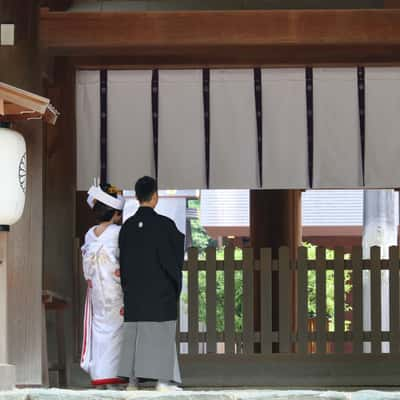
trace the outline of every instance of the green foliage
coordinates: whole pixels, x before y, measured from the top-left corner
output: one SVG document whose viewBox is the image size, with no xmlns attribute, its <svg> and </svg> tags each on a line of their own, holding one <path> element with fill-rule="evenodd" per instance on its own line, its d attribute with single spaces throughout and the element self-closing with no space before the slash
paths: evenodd
<svg viewBox="0 0 400 400">
<path fill-rule="evenodd" d="M 217 271 L 216 276 L 216 299 L 217 305 L 216 309 L 217 327 L 217 332 L 224 332 L 224 271 Z M 235 328 L 237 332 L 242 331 L 243 325 L 243 311 L 242 307 L 243 287 L 242 271 L 235 271 L 235 290 L 234 294 L 235 300 Z M 206 271 L 199 271 L 199 321 L 206 323 Z M 241 254 L 241 249 L 236 249 L 236 255 Z"/>
<path fill-rule="evenodd" d="M 201 225 L 199 219 L 191 220 L 192 238 L 193 246 L 199 249 L 199 259 L 205 259 L 205 249 L 208 247 L 216 247 L 216 242 L 210 237 L 209 237 L 204 229 Z M 195 208 L 200 209 L 200 200 L 189 200 L 189 208 Z"/>
<path fill-rule="evenodd" d="M 326 305 L 326 313 L 328 318 L 334 320 L 334 309 L 335 305 L 334 292 L 334 270 L 328 270 L 326 274 L 326 296 L 327 300 Z M 316 317 L 316 275 L 315 271 L 308 271 L 308 307 L 309 317 Z M 307 248 L 308 260 L 316 260 L 316 246 L 308 243 L 302 244 Z M 348 294 L 351 290 L 351 271 L 345 271 L 345 294 Z M 326 252 L 326 260 L 334 260 L 335 255 L 333 250 L 327 249 Z M 350 304 L 345 304 L 345 311 L 350 311 L 351 309 Z M 346 254 L 344 259 L 349 259 L 351 255 Z"/>
</svg>

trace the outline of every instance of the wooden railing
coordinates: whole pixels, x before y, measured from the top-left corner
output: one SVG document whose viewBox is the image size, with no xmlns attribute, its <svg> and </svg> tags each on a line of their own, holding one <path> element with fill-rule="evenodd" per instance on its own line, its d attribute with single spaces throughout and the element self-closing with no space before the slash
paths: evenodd
<svg viewBox="0 0 400 400">
<path fill-rule="evenodd" d="M 363 260 L 361 248 L 354 248 L 349 260 L 345 256 L 342 248 L 336 248 L 333 260 L 327 260 L 325 248 L 318 248 L 315 261 L 307 259 L 307 248 L 300 247 L 297 261 L 290 260 L 288 248 L 280 248 L 278 260 L 272 260 L 271 249 L 261 249 L 260 260 L 255 260 L 251 248 L 243 248 L 243 260 L 234 260 L 234 252 L 232 248 L 225 249 L 224 261 L 217 261 L 215 248 L 207 249 L 205 261 L 198 261 L 198 249 L 190 249 L 184 270 L 187 293 L 183 294 L 183 301 L 187 306 L 188 329 L 186 333 L 183 328 L 178 336 L 181 353 L 192 355 L 222 353 L 228 355 L 270 354 L 274 352 L 307 355 L 313 352 L 321 355 L 329 353 L 340 354 L 364 354 L 366 343 L 370 343 L 372 354 L 382 354 L 382 343 L 389 342 L 390 354 L 398 354 L 400 349 L 400 337 L 399 248 L 391 247 L 389 260 L 381 260 L 379 247 L 371 247 L 371 260 Z M 381 285 L 386 276 L 380 271 L 388 271 L 389 295 L 389 312 L 390 329 L 382 332 Z M 364 289 L 370 286 L 371 309 L 371 330 L 363 331 L 363 271 L 368 271 L 370 285 L 364 283 Z M 333 288 L 334 309 L 333 315 L 327 315 L 327 271 L 333 271 Z M 217 299 L 217 274 L 223 274 L 223 299 Z M 315 316 L 309 313 L 309 291 L 315 291 Z M 273 284 L 279 287 L 279 304 L 273 304 L 272 295 Z M 235 274 L 239 275 L 242 288 L 239 300 L 235 289 Z M 278 321 L 273 322 L 273 307 L 278 307 Z M 223 319 L 223 330 L 218 330 L 217 315 Z M 199 289 L 199 278 L 201 274 L 206 287 Z M 254 297 L 256 284 L 260 289 L 259 300 Z M 243 329 L 237 330 L 235 322 L 239 317 Z M 310 287 L 311 274 L 315 274 L 315 287 Z M 260 315 L 255 315 L 255 304 L 259 302 Z M 200 325 L 205 325 L 205 332 L 201 332 Z M 206 313 L 203 322 L 199 315 Z M 279 327 L 273 331 L 273 323 Z M 199 313 L 201 307 L 206 309 Z"/>
</svg>

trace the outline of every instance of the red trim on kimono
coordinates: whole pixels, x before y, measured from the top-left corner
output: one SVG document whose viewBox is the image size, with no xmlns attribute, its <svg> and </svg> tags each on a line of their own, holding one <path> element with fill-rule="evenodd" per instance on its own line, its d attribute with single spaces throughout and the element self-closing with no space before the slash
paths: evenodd
<svg viewBox="0 0 400 400">
<path fill-rule="evenodd" d="M 85 310 L 84 327 L 83 342 L 81 358 L 81 361 L 82 363 L 85 358 L 87 350 L 87 336 L 88 334 L 87 329 L 88 319 L 87 315 L 88 311 L 88 297 L 90 294 L 88 289 L 85 303 Z"/>
<path fill-rule="evenodd" d="M 102 379 L 92 380 L 91 383 L 94 386 L 112 384 L 125 384 L 129 382 L 128 379 L 118 378 L 105 378 L 107 379 Z"/>
</svg>

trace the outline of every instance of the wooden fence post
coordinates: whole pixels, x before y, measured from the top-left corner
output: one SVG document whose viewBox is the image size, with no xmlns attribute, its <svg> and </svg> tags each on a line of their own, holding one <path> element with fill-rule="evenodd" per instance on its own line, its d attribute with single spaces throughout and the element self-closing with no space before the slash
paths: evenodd
<svg viewBox="0 0 400 400">
<path fill-rule="evenodd" d="M 297 292 L 298 298 L 297 304 L 298 310 L 298 332 L 297 336 L 298 346 L 298 352 L 301 354 L 307 354 L 308 350 L 308 273 L 307 252 L 307 248 L 301 246 L 298 251 L 297 287 L 298 286 Z"/>
<path fill-rule="evenodd" d="M 207 254 L 206 273 L 206 315 L 207 337 L 206 341 L 207 343 L 207 353 L 216 353 L 217 349 L 217 332 L 216 325 L 217 327 L 216 312 L 216 282 L 217 278 L 216 273 L 216 248 L 208 248 L 206 254 Z"/>
<path fill-rule="evenodd" d="M 362 268 L 363 264 L 362 259 L 362 248 L 358 246 L 359 247 L 353 247 L 351 260 L 352 264 L 352 315 L 353 319 L 352 323 L 353 343 L 353 353 L 358 354 L 363 353 L 363 306 L 362 283 Z"/>
<path fill-rule="evenodd" d="M 290 266 L 289 247 L 281 247 L 279 250 L 279 353 L 289 353 L 291 350 L 291 337 L 292 315 L 291 311 L 292 301 L 291 297 L 292 291 L 292 286 L 291 281 L 292 275 L 290 271 Z"/>
<path fill-rule="evenodd" d="M 234 249 L 232 246 L 228 246 L 225 250 L 224 261 L 224 312 L 225 354 L 235 354 L 235 291 L 234 268 Z"/>
<path fill-rule="evenodd" d="M 318 247 L 317 250 L 316 273 L 316 285 L 317 299 L 316 336 L 316 350 L 318 354 L 326 354 L 326 340 L 327 336 L 326 327 L 327 316 L 326 311 L 326 250 L 322 247 Z"/>
<path fill-rule="evenodd" d="M 195 248 L 191 248 L 189 251 L 188 276 L 188 289 L 189 287 L 188 300 L 189 325 L 188 340 L 189 354 L 198 354 L 199 350 L 199 295 L 198 288 L 199 290 L 198 279 L 198 250 Z"/>
<path fill-rule="evenodd" d="M 243 326 L 243 337 L 244 351 L 246 354 L 250 354 L 254 353 L 254 303 L 253 299 L 254 281 L 254 265 L 253 248 L 245 248 L 243 251 Z"/>
<path fill-rule="evenodd" d="M 381 334 L 382 334 L 381 315 L 381 270 L 380 247 L 375 246 L 371 248 L 371 319 L 371 340 L 372 346 L 371 346 L 373 354 L 380 354 L 382 349 Z"/>
<path fill-rule="evenodd" d="M 344 352 L 344 334 L 345 330 L 344 313 L 345 304 L 344 303 L 345 298 L 344 289 L 345 280 L 344 267 L 344 251 L 343 247 L 339 247 L 335 249 L 334 276 L 334 292 L 335 312 L 335 316 L 334 347 L 334 351 L 336 354 Z"/>
<path fill-rule="evenodd" d="M 261 294 L 260 298 L 261 302 L 261 352 L 264 354 L 272 354 L 272 250 L 269 248 L 262 248 L 260 251 L 260 271 L 261 277 L 260 282 L 261 288 Z"/>
</svg>

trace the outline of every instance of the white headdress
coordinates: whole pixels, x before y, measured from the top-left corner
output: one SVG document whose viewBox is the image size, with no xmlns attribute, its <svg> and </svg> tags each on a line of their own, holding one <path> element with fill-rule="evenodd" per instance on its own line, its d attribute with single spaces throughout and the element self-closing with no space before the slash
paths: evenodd
<svg viewBox="0 0 400 400">
<path fill-rule="evenodd" d="M 95 179 L 94 184 L 88 191 L 88 196 L 87 201 L 90 207 L 93 208 L 97 200 L 104 204 L 116 210 L 122 210 L 124 206 L 124 198 L 120 195 L 116 198 L 103 191 L 100 186 L 98 179 Z"/>
</svg>

